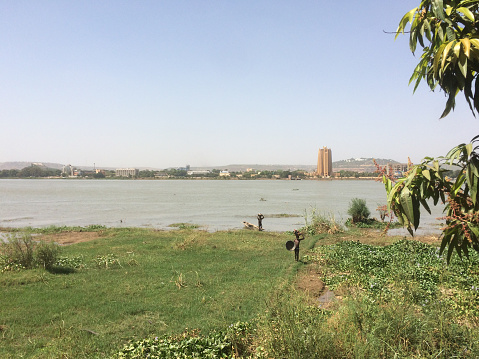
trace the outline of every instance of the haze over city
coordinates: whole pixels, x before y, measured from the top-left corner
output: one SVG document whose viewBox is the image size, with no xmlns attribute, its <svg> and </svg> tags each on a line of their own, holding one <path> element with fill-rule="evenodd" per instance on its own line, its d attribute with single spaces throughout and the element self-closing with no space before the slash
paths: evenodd
<svg viewBox="0 0 479 359">
<path fill-rule="evenodd" d="M 240 163 L 285 164 L 315 164 L 319 147 L 332 148 L 334 161 L 355 157 L 380 157 L 405 162 L 408 156 L 416 163 L 425 156 L 445 155 L 449 149 L 461 142 L 468 142 L 477 131 L 478 125 L 462 96 L 458 94 L 456 111 L 439 121 L 446 99 L 439 91 L 432 93 L 424 84 L 414 93 L 408 82 L 420 55 L 419 50 L 414 57 L 409 51 L 407 34 L 396 39 L 384 31 L 395 31 L 402 16 L 417 5 L 417 1 L 376 0 L 364 2 L 276 1 L 89 1 L 75 2 L 53 1 L 3 1 L 0 5 L 0 127 L 0 162 L 34 161 L 118 167 L 143 167 L 166 168 L 189 164 L 195 167 Z"/>
</svg>

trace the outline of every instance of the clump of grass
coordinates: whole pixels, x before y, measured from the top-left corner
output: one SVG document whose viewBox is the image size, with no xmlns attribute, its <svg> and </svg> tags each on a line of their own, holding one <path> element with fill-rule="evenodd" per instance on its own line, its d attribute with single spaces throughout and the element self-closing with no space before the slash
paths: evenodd
<svg viewBox="0 0 479 359">
<path fill-rule="evenodd" d="M 34 256 L 34 249 L 35 243 L 33 240 L 31 235 L 25 233 L 19 236 L 15 235 L 8 236 L 6 241 L 1 243 L 0 254 L 0 258 L 3 270 L 10 268 L 24 268 L 29 269 L 33 268 L 35 263 Z"/>
<path fill-rule="evenodd" d="M 198 224 L 186 223 L 182 222 L 180 223 L 174 223 L 167 226 L 170 227 L 175 227 L 182 230 L 187 230 L 196 229 L 200 227 Z"/>
<path fill-rule="evenodd" d="M 363 221 L 369 218 L 371 212 L 370 211 L 366 204 L 366 200 L 358 198 L 353 198 L 350 203 L 350 205 L 347 212 L 352 218 L 352 223 L 362 222 Z"/>
<path fill-rule="evenodd" d="M 305 220 L 305 226 L 301 228 L 301 232 L 306 233 L 310 235 L 323 234 L 323 233 L 332 234 L 340 233 L 344 231 L 343 226 L 335 220 L 335 217 L 331 214 L 328 216 L 318 213 L 314 207 L 309 215 L 306 211 L 304 216 Z"/>
</svg>

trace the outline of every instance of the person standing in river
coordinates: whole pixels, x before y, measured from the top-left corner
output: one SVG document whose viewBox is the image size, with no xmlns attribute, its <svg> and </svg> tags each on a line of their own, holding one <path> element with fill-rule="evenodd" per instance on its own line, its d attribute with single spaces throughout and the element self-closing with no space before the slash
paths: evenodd
<svg viewBox="0 0 479 359">
<path fill-rule="evenodd" d="M 298 261 L 299 259 L 299 249 L 300 241 L 305 239 L 304 235 L 302 233 L 295 229 L 294 231 L 295 237 L 294 243 L 295 261 Z"/>
<path fill-rule="evenodd" d="M 258 221 L 258 225 L 259 231 L 262 231 L 262 221 L 264 218 L 264 217 L 260 212 L 257 216 Z"/>
</svg>

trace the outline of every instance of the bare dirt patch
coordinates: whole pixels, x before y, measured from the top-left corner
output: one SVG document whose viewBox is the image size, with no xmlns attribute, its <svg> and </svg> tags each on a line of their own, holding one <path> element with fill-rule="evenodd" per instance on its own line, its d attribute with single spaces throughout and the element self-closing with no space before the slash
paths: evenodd
<svg viewBox="0 0 479 359">
<path fill-rule="evenodd" d="M 318 299 L 326 289 L 325 285 L 321 279 L 321 274 L 318 267 L 314 266 L 315 267 L 309 267 L 299 274 L 296 280 L 296 289 L 304 293 L 308 299 L 309 303 L 313 305 L 318 303 Z"/>
<path fill-rule="evenodd" d="M 100 237 L 101 232 L 66 232 L 62 233 L 43 235 L 39 237 L 43 240 L 57 243 L 61 245 L 67 245 L 84 242 L 91 241 L 96 239 Z"/>
</svg>

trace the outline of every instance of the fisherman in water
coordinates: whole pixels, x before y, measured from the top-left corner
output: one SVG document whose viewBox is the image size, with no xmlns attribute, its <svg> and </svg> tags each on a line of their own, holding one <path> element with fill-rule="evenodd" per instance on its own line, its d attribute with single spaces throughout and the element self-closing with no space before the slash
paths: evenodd
<svg viewBox="0 0 479 359">
<path fill-rule="evenodd" d="M 295 261 L 298 261 L 299 259 L 299 249 L 300 241 L 305 239 L 304 235 L 302 233 L 295 229 L 294 232 L 296 239 L 295 237 L 294 243 Z"/>
</svg>

